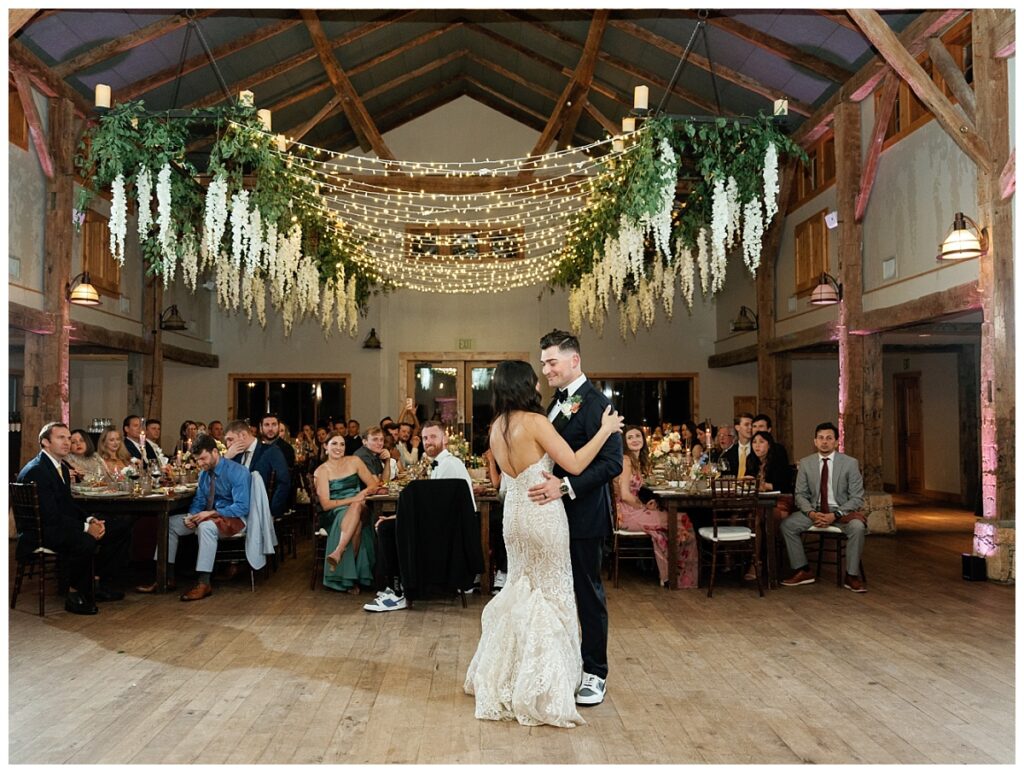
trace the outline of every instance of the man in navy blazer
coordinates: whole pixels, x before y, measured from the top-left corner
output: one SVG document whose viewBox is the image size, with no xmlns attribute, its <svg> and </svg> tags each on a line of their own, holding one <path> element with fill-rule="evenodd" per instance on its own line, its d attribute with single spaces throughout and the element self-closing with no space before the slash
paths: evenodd
<svg viewBox="0 0 1024 773">
<path fill-rule="evenodd" d="M 148 440 L 142 446 L 142 433 L 143 423 L 141 418 L 137 415 L 129 415 L 124 419 L 123 428 L 124 445 L 130 456 L 134 459 L 141 459 L 147 464 L 152 461 L 156 461 L 162 466 L 168 462 L 158 447 Z"/>
<path fill-rule="evenodd" d="M 543 503 L 561 496 L 567 514 L 570 536 L 570 553 L 577 607 L 581 628 L 581 648 L 584 675 L 575 700 L 582 705 L 594 705 L 603 702 L 608 669 L 607 660 L 608 619 L 601 573 L 604 543 L 612 528 L 612 504 L 608 484 L 621 473 L 623 463 L 622 436 L 616 433 L 609 437 L 593 462 L 578 476 L 569 475 L 557 465 L 544 482 L 531 488 L 528 493 L 532 501 Z M 579 340 L 568 332 L 555 330 L 540 339 L 542 372 L 556 392 L 548 411 L 549 418 L 574 452 L 584 446 L 598 431 L 604 410 L 611 403 L 582 373 Z"/>
<path fill-rule="evenodd" d="M 273 517 L 280 517 L 288 507 L 291 485 L 290 471 L 283 455 L 277 445 L 260 443 L 246 421 L 237 420 L 228 423 L 225 429 L 224 438 L 226 449 L 224 456 L 260 474 L 269 492 L 271 473 L 274 472 L 274 485 L 270 502 L 270 510 Z"/>
<path fill-rule="evenodd" d="M 802 541 L 802 533 L 812 527 L 835 527 L 840 529 L 847 537 L 845 588 L 860 593 L 867 591 L 859 572 L 866 529 L 866 517 L 860 512 L 863 507 L 863 481 L 857 460 L 836 450 L 838 431 L 834 424 L 827 422 L 816 426 L 814 441 L 817 452 L 802 459 L 799 464 L 794 496 L 797 509 L 783 520 L 780 527 L 794 574 L 780 584 L 789 587 L 813 583 L 816 577 L 809 569 Z"/>
<path fill-rule="evenodd" d="M 40 453 L 26 464 L 19 474 L 18 483 L 35 483 L 41 513 L 43 532 L 43 546 L 56 552 L 64 563 L 69 587 L 64 609 L 75 614 L 97 614 L 96 601 L 122 600 L 125 595 L 106 584 L 110 578 L 122 573 L 127 564 L 131 535 L 130 521 L 114 518 L 107 522 L 87 515 L 75 502 L 71 494 L 71 469 L 65 458 L 70 452 L 70 431 L 65 423 L 51 422 L 44 425 L 39 435 Z M 39 545 L 29 543 L 26 535 L 20 535 L 15 553 L 20 557 L 30 555 Z M 101 581 L 93 591 L 94 569 Z"/>
</svg>

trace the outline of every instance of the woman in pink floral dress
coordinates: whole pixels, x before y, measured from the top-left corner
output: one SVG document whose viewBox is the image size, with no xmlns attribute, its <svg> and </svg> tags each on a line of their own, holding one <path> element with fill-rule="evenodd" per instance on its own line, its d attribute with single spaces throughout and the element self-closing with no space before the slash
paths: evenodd
<svg viewBox="0 0 1024 773">
<path fill-rule="evenodd" d="M 659 509 L 656 501 L 641 502 L 638 495 L 645 476 L 649 473 L 652 465 L 644 435 L 640 427 L 630 425 L 625 432 L 625 456 L 622 472 L 615 481 L 618 528 L 634 531 L 643 531 L 651 536 L 661 583 L 665 585 L 668 580 L 667 546 L 668 512 Z M 687 514 L 681 511 L 678 515 L 679 572 L 677 588 L 695 588 L 698 583 L 698 561 L 694 530 Z"/>
</svg>

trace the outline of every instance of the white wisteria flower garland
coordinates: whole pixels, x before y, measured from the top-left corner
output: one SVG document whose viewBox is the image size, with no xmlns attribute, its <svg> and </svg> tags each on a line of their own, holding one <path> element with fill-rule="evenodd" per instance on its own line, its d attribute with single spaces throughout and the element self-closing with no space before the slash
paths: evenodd
<svg viewBox="0 0 1024 773">
<path fill-rule="evenodd" d="M 124 251 L 127 228 L 126 220 L 127 216 L 127 202 L 125 190 L 125 182 L 123 174 L 117 174 L 111 185 L 111 210 L 109 222 L 109 246 L 111 254 L 120 266 L 124 266 Z"/>
<path fill-rule="evenodd" d="M 152 176 L 148 167 L 140 164 L 136 177 L 136 186 L 138 210 L 137 227 L 140 240 L 146 240 L 149 236 L 149 231 L 152 225 Z"/>
<path fill-rule="evenodd" d="M 164 287 L 167 287 L 170 279 L 174 274 L 176 263 L 176 248 L 175 227 L 172 217 L 171 169 L 169 164 L 165 164 L 158 174 L 156 190 L 157 194 L 157 212 L 158 238 L 163 264 L 163 271 Z"/>
</svg>

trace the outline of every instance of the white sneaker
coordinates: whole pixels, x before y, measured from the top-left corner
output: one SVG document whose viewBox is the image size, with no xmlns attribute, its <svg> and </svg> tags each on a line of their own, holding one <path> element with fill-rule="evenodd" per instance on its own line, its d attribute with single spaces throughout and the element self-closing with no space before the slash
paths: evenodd
<svg viewBox="0 0 1024 773">
<path fill-rule="evenodd" d="M 507 573 L 500 570 L 496 571 L 494 582 L 492 586 L 492 595 L 496 595 L 505 585 L 507 577 Z"/>
<path fill-rule="evenodd" d="M 581 685 L 576 695 L 575 700 L 578 705 L 596 705 L 602 703 L 605 697 L 606 687 L 605 688 L 606 680 L 591 674 L 584 673 Z"/>
<path fill-rule="evenodd" d="M 371 612 L 386 612 L 404 609 L 408 606 L 404 596 L 396 596 L 392 590 L 388 589 L 379 593 L 374 601 L 363 605 L 364 610 Z"/>
</svg>

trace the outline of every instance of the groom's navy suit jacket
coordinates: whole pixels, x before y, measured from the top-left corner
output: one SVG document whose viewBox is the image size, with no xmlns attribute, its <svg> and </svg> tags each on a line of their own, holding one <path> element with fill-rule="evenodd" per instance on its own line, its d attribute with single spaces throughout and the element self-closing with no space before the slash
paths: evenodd
<svg viewBox="0 0 1024 773">
<path fill-rule="evenodd" d="M 552 473 L 561 479 L 567 476 L 576 498 L 564 496 L 562 501 L 566 510 L 571 539 L 605 537 L 611 533 L 613 521 L 613 508 L 608 485 L 622 471 L 623 457 L 621 434 L 615 433 L 607 439 L 593 462 L 578 476 L 569 475 L 556 464 Z M 557 414 L 553 424 L 574 452 L 582 448 L 599 430 L 603 413 L 610 401 L 588 380 L 574 393 L 583 399 L 578 410 L 567 420 Z M 553 401 L 549 406 L 548 414 L 554 405 Z"/>
</svg>

